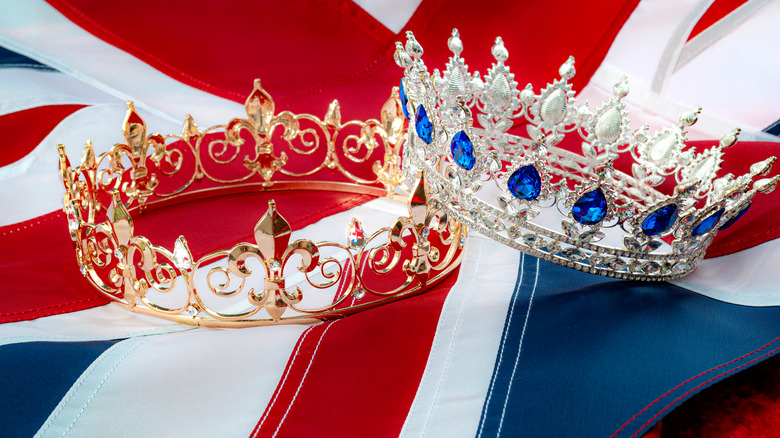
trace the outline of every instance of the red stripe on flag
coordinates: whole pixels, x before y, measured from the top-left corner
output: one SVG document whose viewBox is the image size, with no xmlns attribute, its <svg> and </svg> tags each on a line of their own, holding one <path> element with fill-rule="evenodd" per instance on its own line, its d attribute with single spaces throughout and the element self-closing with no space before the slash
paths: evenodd
<svg viewBox="0 0 780 438">
<path fill-rule="evenodd" d="M 747 2 L 747 0 L 715 0 L 701 17 L 692 30 L 688 38 L 689 41 L 714 24 Z"/>
<path fill-rule="evenodd" d="M 191 86 L 242 103 L 254 78 L 258 76 L 277 102 L 277 109 L 320 114 L 335 97 L 341 102 L 343 119 L 376 117 L 392 86 L 397 84 L 403 73 L 392 61 L 393 42 L 404 39 L 403 34 L 395 35 L 351 1 L 310 2 L 302 0 L 268 2 L 244 1 L 206 11 L 152 0 L 136 0 L 131 8 L 117 9 L 111 3 L 86 0 L 47 0 L 50 4 L 72 21 L 97 37 L 135 56 L 164 73 Z M 617 33 L 638 4 L 638 0 L 606 0 L 595 7 L 587 2 L 564 0 L 557 2 L 554 8 L 543 2 L 505 2 L 496 8 L 474 8 L 471 0 L 424 0 L 404 28 L 413 30 L 424 47 L 426 64 L 441 69 L 450 55 L 446 43 L 453 26 L 461 31 L 469 66 L 484 72 L 495 61 L 489 52 L 496 36 L 502 36 L 510 54 L 509 64 L 521 87 L 531 81 L 538 88 L 557 77 L 558 67 L 571 55 L 576 56 L 578 73 L 574 80 L 575 87 L 582 89 L 605 56 Z M 165 29 L 165 39 L 154 32 L 138 32 L 139 21 L 151 28 Z M 531 41 L 545 40 L 543 51 Z"/>
<path fill-rule="evenodd" d="M 66 221 L 62 212 L 56 211 L 28 221 L 0 228 L 0 282 L 3 286 L 0 296 L 0 323 L 26 320 L 84 309 L 106 304 L 108 300 L 98 293 L 79 272 Z M 172 249 L 175 239 L 181 234 L 185 235 L 196 259 L 217 248 L 226 248 L 241 241 L 253 241 L 254 225 L 267 209 L 267 200 L 276 199 L 278 211 L 285 217 L 294 229 L 299 229 L 325 217 L 348 209 L 370 200 L 372 196 L 333 192 L 314 192 L 287 191 L 283 192 L 268 192 L 216 197 L 177 205 L 139 215 L 135 221 L 135 234 L 149 237 L 153 243 Z M 344 237 L 346 241 L 348 223 L 344 223 Z"/>
<path fill-rule="evenodd" d="M 445 280 L 424 294 L 334 321 L 312 327 L 301 337 L 290 359 L 281 381 L 251 436 L 255 437 L 264 436 L 397 436 L 401 430 L 414 398 L 427 361 L 444 301 L 457 278 L 456 271 Z"/>
<path fill-rule="evenodd" d="M 66 117 L 85 106 L 86 105 L 51 105 L 28 109 L 0 116 L 0 131 L 3 135 L 3 146 L 0 150 L 0 167 L 10 164 L 22 158 L 28 154 L 43 141 L 46 136 Z"/>
</svg>

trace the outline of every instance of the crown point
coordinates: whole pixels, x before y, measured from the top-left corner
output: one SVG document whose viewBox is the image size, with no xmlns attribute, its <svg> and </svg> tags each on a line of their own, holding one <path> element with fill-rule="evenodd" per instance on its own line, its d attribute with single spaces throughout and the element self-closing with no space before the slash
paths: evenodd
<svg viewBox="0 0 780 438">
<path fill-rule="evenodd" d="M 88 168 L 94 169 L 96 166 L 96 159 L 93 145 L 91 140 L 89 140 L 85 143 L 82 155 L 82 164 Z"/>
<path fill-rule="evenodd" d="M 688 113 L 681 115 L 680 120 L 681 127 L 690 126 L 694 124 L 698 121 L 698 116 L 702 110 L 701 106 L 698 106 L 696 109 Z"/>
<path fill-rule="evenodd" d="M 767 194 L 771 193 L 775 189 L 777 185 L 780 180 L 780 175 L 771 178 L 758 180 L 754 184 L 754 189 L 762 193 Z"/>
<path fill-rule="evenodd" d="M 508 50 L 504 47 L 503 41 L 501 37 L 497 37 L 494 45 L 491 50 L 491 53 L 496 60 L 501 63 L 505 62 L 508 58 Z"/>
<path fill-rule="evenodd" d="M 768 174 L 774 164 L 777 160 L 776 156 L 772 156 L 762 161 L 755 163 L 750 166 L 750 173 L 754 176 L 764 176 Z"/>
<path fill-rule="evenodd" d="M 725 135 L 720 139 L 719 143 L 719 147 L 724 149 L 732 146 L 737 143 L 739 134 L 741 133 L 741 129 L 736 127 L 733 131 Z"/>
<path fill-rule="evenodd" d="M 407 31 L 407 41 L 405 47 L 406 52 L 413 58 L 416 60 L 420 58 L 423 54 L 423 49 L 421 45 L 417 41 L 411 31 Z"/>
<path fill-rule="evenodd" d="M 629 92 L 628 80 L 626 76 L 623 76 L 618 83 L 613 86 L 613 92 L 616 97 L 621 98 L 625 97 Z"/>
<path fill-rule="evenodd" d="M 412 62 L 412 60 L 408 53 L 405 51 L 401 42 L 396 42 L 396 49 L 394 53 L 394 59 L 397 65 L 402 68 L 407 68 Z"/>
<path fill-rule="evenodd" d="M 576 75 L 576 70 L 574 66 L 575 61 L 573 56 L 569 56 L 566 62 L 563 63 L 559 69 L 559 74 L 563 79 L 568 80 L 572 79 Z"/>
<path fill-rule="evenodd" d="M 463 45 L 458 33 L 457 29 L 453 29 L 452 35 L 448 40 L 448 48 L 457 56 L 459 56 L 463 49 Z"/>
</svg>

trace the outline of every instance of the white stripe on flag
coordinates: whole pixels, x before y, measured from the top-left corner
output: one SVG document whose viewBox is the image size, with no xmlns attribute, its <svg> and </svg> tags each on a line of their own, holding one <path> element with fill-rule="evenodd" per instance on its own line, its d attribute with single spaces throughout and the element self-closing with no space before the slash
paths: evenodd
<svg viewBox="0 0 780 438">
<path fill-rule="evenodd" d="M 226 122 L 235 116 L 243 114 L 242 105 L 213 95 L 183 84 L 160 72 L 125 52 L 97 38 L 68 20 L 43 0 L 31 0 L 23 2 L 0 0 L 0 45 L 39 61 L 124 101 L 131 100 L 136 101 L 136 108 L 146 110 L 169 121 L 181 124 L 187 114 L 191 112 L 202 127 Z M 252 84 L 247 84 L 248 92 Z"/>
<path fill-rule="evenodd" d="M 37 436 L 147 436 L 186 437 L 193 436 L 246 437 L 250 434 L 271 397 L 285 368 L 288 358 L 305 326 L 276 326 L 236 330 L 224 330 L 204 328 L 181 333 L 134 338 L 120 343 L 108 350 L 79 378 L 47 420 Z"/>
<path fill-rule="evenodd" d="M 58 159 L 57 144 L 64 144 L 73 165 L 78 165 L 86 140 L 92 140 L 97 154 L 107 151 L 116 143 L 122 141 L 121 125 L 126 113 L 126 107 L 124 103 L 88 106 L 75 112 L 66 118 L 30 153 L 18 161 L 0 168 L 0 205 L 15 207 L 4 208 L 0 214 L 0 226 L 8 225 L 36 217 L 52 211 L 61 209 L 64 189 L 58 175 Z M 180 125 L 163 120 L 143 111 L 139 111 L 146 121 L 150 132 L 177 132 L 181 129 Z"/>
<path fill-rule="evenodd" d="M 482 409 L 494 367 L 508 308 L 517 279 L 517 272 L 520 261 L 520 252 L 478 235 L 471 235 L 468 244 L 457 282 L 450 291 L 444 304 L 425 371 L 413 403 L 402 430 L 402 436 L 446 436 L 457 430 L 461 436 L 472 436 L 476 434 Z"/>
</svg>

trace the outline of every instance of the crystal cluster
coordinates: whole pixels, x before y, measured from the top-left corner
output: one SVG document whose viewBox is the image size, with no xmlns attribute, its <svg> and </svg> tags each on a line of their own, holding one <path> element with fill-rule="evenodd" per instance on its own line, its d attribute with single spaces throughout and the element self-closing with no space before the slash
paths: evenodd
<svg viewBox="0 0 780 438">
<path fill-rule="evenodd" d="M 429 72 L 422 59 L 423 48 L 408 31 L 406 44 L 396 43 L 395 60 L 405 71 L 399 87 L 404 114 L 412 123 L 404 149 L 404 168 L 411 173 L 422 169 L 435 189 L 434 199 L 451 215 L 488 236 L 527 253 L 580 270 L 620 278 L 660 280 L 679 278 L 694 270 L 717 232 L 735 224 L 747 211 L 755 194 L 772 192 L 780 177 L 760 178 L 770 172 L 774 156 L 751 166 L 747 174 L 718 176 L 725 149 L 738 142 L 739 128 L 727 134 L 712 148 L 699 152 L 686 145 L 686 128 L 696 122 L 701 108 L 682 115 L 678 123 L 651 134 L 647 126 L 631 131 L 623 98 L 629 93 L 626 77 L 613 86 L 613 97 L 594 109 L 578 104 L 569 81 L 575 76 L 574 57 L 569 57 L 558 70 L 560 78 L 537 90 L 530 84 L 520 89 L 506 62 L 510 54 L 499 37 L 490 51 L 495 61 L 484 75 L 469 70 L 462 56 L 463 44 L 456 29 L 447 43 L 452 55 L 443 71 Z M 557 147 L 566 135 L 578 135 L 582 141 L 582 155 Z M 614 169 L 612 162 L 621 155 L 630 155 L 634 160 L 630 176 Z M 654 188 L 673 177 L 676 187 L 672 195 L 664 195 Z M 527 135 L 517 135 L 513 127 L 522 126 Z"/>
</svg>

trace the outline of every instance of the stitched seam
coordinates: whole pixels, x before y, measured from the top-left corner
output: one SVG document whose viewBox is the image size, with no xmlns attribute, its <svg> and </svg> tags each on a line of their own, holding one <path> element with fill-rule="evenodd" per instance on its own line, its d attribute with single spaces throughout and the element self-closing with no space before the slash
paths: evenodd
<svg viewBox="0 0 780 438">
<path fill-rule="evenodd" d="M 670 403 L 641 426 L 631 437 L 634 438 L 639 434 L 639 432 L 645 428 L 664 412 L 681 400 L 698 389 L 720 378 L 728 375 L 766 357 L 770 356 L 780 350 L 780 347 L 753 359 L 752 360 L 730 370 L 726 371 L 709 379 L 690 389 Z"/>
<path fill-rule="evenodd" d="M 62 303 L 54 305 L 27 310 L 18 312 L 6 313 L 0 314 L 0 317 L 9 316 L 19 315 L 29 313 L 50 309 L 68 306 L 104 298 L 99 296 L 94 297 L 78 301 L 74 301 L 66 303 Z"/>
<path fill-rule="evenodd" d="M 280 421 L 272 437 L 275 438 L 291 409 L 307 376 L 315 357 L 322 340 L 327 332 L 339 320 L 335 320 L 326 327 L 321 336 L 316 345 L 306 369 L 303 376 L 300 381 L 291 401 L 290 402 L 284 415 Z"/>
<path fill-rule="evenodd" d="M 49 418 L 53 419 L 46 422 L 45 426 L 35 435 L 40 435 L 46 431 L 52 424 L 54 419 L 60 414 L 62 410 L 80 387 L 84 384 L 88 376 L 94 373 L 94 371 L 101 362 L 105 361 L 111 351 L 120 348 L 121 342 L 113 346 L 99 357 L 79 379 L 73 388 L 69 391 L 67 396 L 62 401 Z M 147 338 L 138 341 L 138 343 L 125 353 L 113 367 L 109 371 L 107 375 L 103 378 L 98 386 L 85 404 L 79 412 L 74 420 L 62 435 L 65 436 L 70 429 L 74 426 L 81 414 L 108 377 L 121 362 L 126 358 L 129 353 L 133 351 L 139 346 L 147 342 L 151 338 Z"/>
<path fill-rule="evenodd" d="M 434 408 L 436 403 L 441 386 L 447 371 L 454 344 L 455 337 L 459 328 L 466 305 L 474 289 L 474 285 L 476 280 L 476 276 L 474 273 L 471 277 L 471 281 L 466 295 L 462 300 L 454 328 L 450 339 L 449 346 L 445 360 L 441 376 L 438 381 L 432 402 L 424 423 L 423 426 L 422 435 L 424 436 Z M 481 247 L 475 266 L 479 266 L 483 252 Z M 431 357 L 435 351 L 435 343 L 431 350 Z M 445 320 L 443 314 L 441 320 Z M 445 307 L 445 312 L 448 310 Z"/>
<path fill-rule="evenodd" d="M 680 383 L 660 396 L 636 414 L 612 434 L 610 438 L 614 437 L 644 412 L 667 396 L 681 387 L 711 372 L 732 364 L 755 354 L 768 347 L 779 340 L 780 340 L 780 336 L 767 344 L 751 352 L 747 353 L 728 362 L 722 364 L 700 373 Z"/>
<path fill-rule="evenodd" d="M 529 301 L 528 307 L 523 326 L 513 369 L 511 374 L 503 408 L 496 437 L 500 436 L 500 435 L 504 420 L 508 401 L 511 391 L 517 367 L 520 358 L 522 346 L 531 310 L 536 288 L 538 284 L 539 270 L 539 260 L 537 257 L 536 262 L 536 271 L 534 283 Z"/>
<path fill-rule="evenodd" d="M 271 402 L 257 425 L 252 433 L 251 438 L 257 437 L 261 427 L 267 418 L 275 403 L 282 391 L 289 375 L 299 354 L 300 349 L 308 335 L 315 326 L 311 326 L 305 331 L 301 337 L 297 345 L 289 366 L 285 371 L 283 378 Z"/>
<path fill-rule="evenodd" d="M 23 222 L 16 228 L 8 231 L 4 231 L 0 236 L 0 237 L 8 235 L 22 230 L 27 228 L 31 228 L 38 225 L 42 223 L 50 220 L 59 216 L 61 212 L 60 210 L 56 210 L 56 211 L 48 213 L 40 217 L 37 222 L 31 223 L 29 221 Z"/>
<path fill-rule="evenodd" d="M 521 252 L 520 266 L 520 270 L 517 282 L 510 305 L 510 312 L 507 323 L 505 327 L 499 352 L 499 355 L 495 371 L 494 371 L 487 397 L 480 421 L 481 423 L 480 429 L 477 435 L 477 438 L 481 438 L 484 427 L 486 421 L 487 413 L 494 388 L 502 361 L 509 329 L 512 321 L 516 302 L 519 295 L 519 290 L 522 284 L 524 277 L 524 264 L 525 254 Z"/>
<path fill-rule="evenodd" d="M 0 68 L 12 68 L 10 67 L 16 68 L 20 67 L 27 68 L 32 68 L 46 70 L 56 70 L 51 67 L 43 65 L 34 64 L 16 63 L 10 63 L 6 64 L 0 63 Z"/>
<path fill-rule="evenodd" d="M 208 89 L 220 92 L 238 99 L 244 99 L 241 95 L 232 91 L 222 89 L 192 76 L 174 67 L 126 40 L 111 32 L 107 29 L 84 14 L 74 6 L 70 4 L 67 0 L 63 0 L 59 3 L 68 8 L 83 20 L 101 31 L 108 37 L 124 44 L 158 64 L 183 77 L 195 83 Z"/>
</svg>

